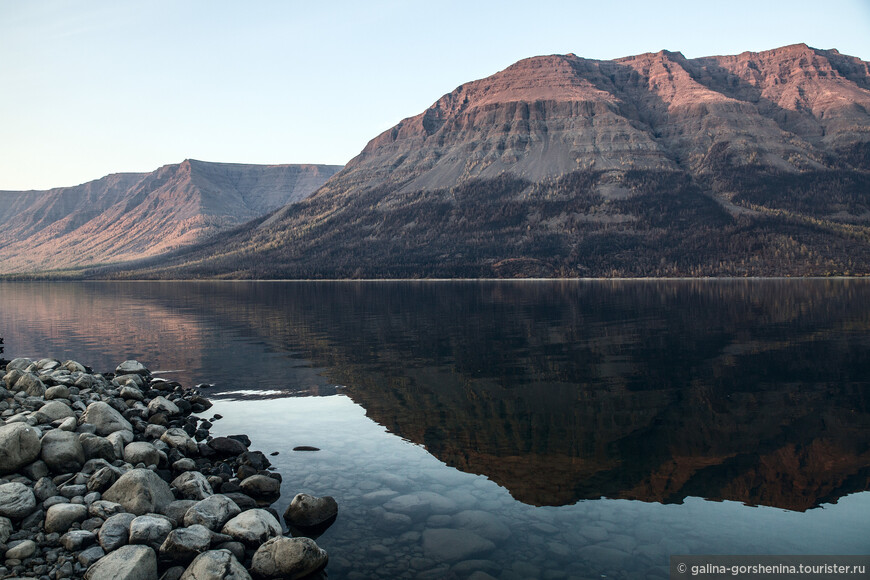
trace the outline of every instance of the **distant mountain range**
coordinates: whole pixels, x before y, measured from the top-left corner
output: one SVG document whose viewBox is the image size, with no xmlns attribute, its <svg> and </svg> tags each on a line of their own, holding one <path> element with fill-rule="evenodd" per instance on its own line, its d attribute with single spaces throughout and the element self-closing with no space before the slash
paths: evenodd
<svg viewBox="0 0 870 580">
<path fill-rule="evenodd" d="M 168 165 L 150 173 L 115 174 L 79 186 L 53 189 L 48 191 L 0 192 L 0 273 L 56 270 L 67 271 L 97 264 L 114 263 L 161 255 L 173 249 L 190 245 L 308 196 L 339 170 L 340 166 L 318 165 L 256 165 L 213 163 L 187 160 L 179 164 Z"/>
<path fill-rule="evenodd" d="M 93 269 L 82 275 L 138 278 L 195 277 L 268 278 L 592 276 L 823 275 L 870 274 L 870 63 L 832 51 L 795 45 L 764 52 L 690 59 L 667 50 L 609 61 L 587 60 L 571 54 L 528 58 L 490 77 L 462 85 L 422 112 L 374 138 L 356 158 L 311 196 L 242 227 L 133 266 Z"/>
</svg>

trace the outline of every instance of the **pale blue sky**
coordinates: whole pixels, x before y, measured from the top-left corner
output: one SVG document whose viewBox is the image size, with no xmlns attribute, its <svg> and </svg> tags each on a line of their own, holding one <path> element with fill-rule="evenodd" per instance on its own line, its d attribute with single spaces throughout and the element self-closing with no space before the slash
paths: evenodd
<svg viewBox="0 0 870 580">
<path fill-rule="evenodd" d="M 668 49 L 693 57 L 764 50 L 801 42 L 870 60 L 870 0 L 788 1 L 759 0 L 635 2 L 440 0 L 433 2 L 373 0 L 366 2 L 167 0 L 0 0 L 0 189 L 38 189 L 82 183 L 114 172 L 147 171 L 188 158 L 225 162 L 346 164 L 378 133 L 419 112 L 462 83 L 488 76 L 525 57 L 572 52 L 582 57 L 606 59 Z"/>
</svg>

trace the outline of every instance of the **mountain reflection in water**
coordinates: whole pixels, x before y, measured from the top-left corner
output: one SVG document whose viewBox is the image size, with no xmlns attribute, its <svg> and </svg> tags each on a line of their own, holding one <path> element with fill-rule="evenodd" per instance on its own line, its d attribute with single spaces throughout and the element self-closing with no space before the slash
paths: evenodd
<svg viewBox="0 0 870 580">
<path fill-rule="evenodd" d="M 155 283 L 131 287 L 112 283 L 87 285 L 87 299 L 65 309 L 87 319 L 82 309 L 113 311 L 113 317 L 125 317 L 117 302 L 135 298 L 154 320 L 173 319 L 197 338 L 194 353 L 183 350 L 172 333 L 165 333 L 166 344 L 148 346 L 168 369 L 179 356 L 196 379 L 222 383 L 226 389 L 282 388 L 280 376 L 244 378 L 232 369 L 247 368 L 253 345 L 309 362 L 325 378 L 308 391 L 329 392 L 327 381 L 347 386 L 341 391 L 365 408 L 369 416 L 399 436 L 419 444 L 448 465 L 491 478 L 524 504 L 561 505 L 602 497 L 670 503 L 692 496 L 802 511 L 870 487 L 870 283 L 862 280 L 730 280 L 714 281 Z M 28 285 L 5 284 L 1 302 Z M 149 340 L 160 342 L 160 333 L 150 333 Z M 51 328 L 29 330 L 51 334 Z"/>
</svg>

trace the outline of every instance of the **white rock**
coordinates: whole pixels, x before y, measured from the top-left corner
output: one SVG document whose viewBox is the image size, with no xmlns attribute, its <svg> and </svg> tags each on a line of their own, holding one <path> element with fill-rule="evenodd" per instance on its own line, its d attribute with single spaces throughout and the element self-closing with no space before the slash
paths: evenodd
<svg viewBox="0 0 870 580">
<path fill-rule="evenodd" d="M 271 513 L 262 509 L 252 509 L 243 512 L 231 519 L 224 526 L 220 532 L 248 545 L 258 545 L 270 538 L 281 535 L 283 531 L 279 523 Z"/>
<path fill-rule="evenodd" d="M 124 546 L 103 557 L 90 567 L 85 574 L 85 580 L 157 580 L 158 575 L 156 554 L 152 548 L 142 545 L 137 546 Z"/>
</svg>

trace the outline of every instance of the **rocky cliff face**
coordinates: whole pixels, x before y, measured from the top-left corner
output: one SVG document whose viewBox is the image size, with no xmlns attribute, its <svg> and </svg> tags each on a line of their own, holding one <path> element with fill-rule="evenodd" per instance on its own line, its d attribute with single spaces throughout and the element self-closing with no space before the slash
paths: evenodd
<svg viewBox="0 0 870 580">
<path fill-rule="evenodd" d="M 870 113 L 870 64 L 838 52 L 795 45 L 765 52 L 691 59 L 668 51 L 607 61 L 588 60 L 569 54 L 526 59 L 488 78 L 464 84 L 421 112 L 373 139 L 347 167 L 306 202 L 283 209 L 258 228 L 179 258 L 172 267 L 136 273 L 155 276 L 316 277 L 712 275 L 795 275 L 870 272 Z"/>
<path fill-rule="evenodd" d="M 0 192 L 0 273 L 63 269 L 160 255 L 172 249 L 198 242 L 209 236 L 263 215 L 308 196 L 341 167 L 318 165 L 285 165 L 265 166 L 210 163 L 187 159 L 180 164 L 168 165 L 148 174 L 116 174 L 83 185 L 46 191 Z"/>
</svg>

